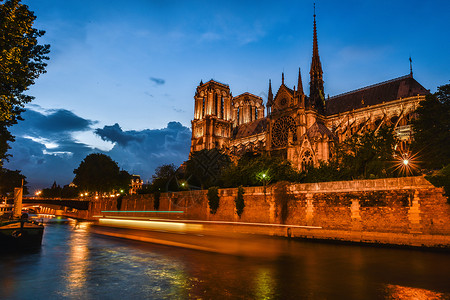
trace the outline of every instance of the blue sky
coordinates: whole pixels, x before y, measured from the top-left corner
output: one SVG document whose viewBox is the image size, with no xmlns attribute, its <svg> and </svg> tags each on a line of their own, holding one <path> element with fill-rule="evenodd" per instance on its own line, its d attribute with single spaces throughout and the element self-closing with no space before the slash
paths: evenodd
<svg viewBox="0 0 450 300">
<path fill-rule="evenodd" d="M 132 1 L 96 0 L 23 0 L 37 16 L 36 27 L 47 31 L 41 42 L 52 44 L 47 74 L 42 75 L 28 93 L 36 97 L 24 115 L 25 120 L 11 129 L 17 138 L 10 153 L 14 155 L 6 166 L 12 169 L 22 169 L 32 188 L 47 187 L 55 180 L 61 185 L 69 183 L 73 177 L 73 170 L 88 153 L 103 151 L 129 172 L 141 174 L 144 180 L 150 179 L 155 167 L 163 163 L 179 164 L 188 157 L 190 138 L 189 128 L 193 113 L 193 94 L 198 83 L 212 78 L 230 85 L 234 96 L 247 91 L 266 98 L 269 78 L 276 88 L 281 82 L 281 72 L 285 72 L 286 83 L 291 86 L 296 85 L 298 68 L 302 68 L 303 86 L 307 90 L 312 47 L 313 1 L 161 1 L 139 0 Z M 448 16 L 450 1 L 333 1 L 316 2 L 319 51 L 324 71 L 325 93 L 331 96 L 410 73 L 408 56 L 412 56 L 414 76 L 423 86 L 434 92 L 437 86 L 448 83 L 450 76 L 450 22 Z"/>
</svg>

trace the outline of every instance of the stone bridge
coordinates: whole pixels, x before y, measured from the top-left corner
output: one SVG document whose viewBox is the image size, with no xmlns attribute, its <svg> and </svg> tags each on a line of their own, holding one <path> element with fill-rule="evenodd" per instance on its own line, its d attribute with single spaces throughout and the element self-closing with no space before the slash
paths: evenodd
<svg viewBox="0 0 450 300">
<path fill-rule="evenodd" d="M 39 204 L 57 206 L 62 206 L 72 208 L 79 210 L 88 210 L 90 201 L 89 200 L 69 199 L 65 199 L 57 198 L 59 199 L 43 198 L 37 198 L 31 197 L 29 198 L 25 197 L 21 200 L 23 204 Z"/>
</svg>

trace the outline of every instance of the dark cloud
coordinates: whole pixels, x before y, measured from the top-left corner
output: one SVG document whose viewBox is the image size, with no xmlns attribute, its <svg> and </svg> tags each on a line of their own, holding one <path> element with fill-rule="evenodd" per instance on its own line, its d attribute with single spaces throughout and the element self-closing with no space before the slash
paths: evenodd
<svg viewBox="0 0 450 300">
<path fill-rule="evenodd" d="M 150 77 L 149 79 L 157 85 L 161 85 L 165 84 L 165 80 L 160 78 Z"/>
<path fill-rule="evenodd" d="M 66 134 L 76 131 L 85 131 L 90 129 L 96 122 L 79 117 L 72 112 L 64 109 L 50 110 L 45 114 L 29 109 L 22 114 L 24 121 L 13 127 L 13 132 L 17 135 L 42 136 L 48 136 Z"/>
<path fill-rule="evenodd" d="M 103 129 L 99 128 L 95 129 L 95 133 L 103 139 L 103 140 L 112 142 L 117 143 L 122 146 L 126 146 L 130 141 L 140 141 L 145 137 L 134 131 L 130 131 L 126 133 L 123 132 L 120 126 L 117 123 L 111 126 L 104 126 Z"/>
<path fill-rule="evenodd" d="M 21 170 L 27 178 L 31 191 L 40 188 L 49 187 L 55 181 L 61 185 L 69 184 L 74 178 L 73 171 L 88 154 L 98 152 L 107 154 L 118 163 L 121 168 L 135 174 L 139 174 L 144 181 L 150 179 L 156 167 L 162 164 L 171 163 L 178 165 L 188 158 L 191 134 L 190 129 L 177 122 L 169 122 L 165 128 L 159 129 L 152 129 L 123 131 L 118 124 L 95 129 L 95 133 L 102 139 L 115 144 L 110 151 L 103 151 L 90 145 L 74 140 L 73 133 L 81 131 L 93 130 L 91 127 L 94 121 L 84 119 L 66 110 L 54 110 L 44 114 L 33 110 L 27 110 L 23 115 L 25 120 L 11 128 L 12 134 L 16 136 L 16 140 L 12 145 L 10 153 L 14 156 L 4 166 L 8 168 Z"/>
<path fill-rule="evenodd" d="M 158 129 L 148 129 L 140 131 L 131 130 L 129 131 L 123 131 L 118 124 L 111 126 L 105 126 L 101 129 L 96 129 L 96 133 L 103 139 L 115 143 L 115 146 L 107 154 L 111 156 L 115 161 L 119 162 L 120 166 L 131 173 L 138 174 L 144 179 L 150 179 L 156 167 L 162 164 L 171 163 L 178 165 L 187 160 L 190 147 L 190 143 L 191 133 L 190 129 L 177 122 L 169 122 L 166 128 Z"/>
</svg>

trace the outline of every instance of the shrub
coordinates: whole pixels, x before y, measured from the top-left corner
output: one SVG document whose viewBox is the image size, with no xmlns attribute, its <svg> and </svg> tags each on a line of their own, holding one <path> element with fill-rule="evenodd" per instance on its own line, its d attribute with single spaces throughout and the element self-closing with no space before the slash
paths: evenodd
<svg viewBox="0 0 450 300">
<path fill-rule="evenodd" d="M 245 207 L 244 196 L 243 198 L 244 190 L 242 186 L 239 186 L 237 192 L 237 196 L 235 200 L 236 211 L 239 217 L 241 217 L 242 214 Z"/>
<path fill-rule="evenodd" d="M 211 214 L 215 214 L 217 211 L 219 207 L 220 197 L 219 199 L 218 188 L 217 186 L 213 186 L 208 189 L 207 198 L 208 196 L 208 201 L 210 209 Z"/>
<path fill-rule="evenodd" d="M 160 197 L 161 193 L 158 189 L 157 191 L 155 191 L 153 195 L 154 197 L 154 208 L 155 210 L 159 210 L 160 202 Z"/>
</svg>

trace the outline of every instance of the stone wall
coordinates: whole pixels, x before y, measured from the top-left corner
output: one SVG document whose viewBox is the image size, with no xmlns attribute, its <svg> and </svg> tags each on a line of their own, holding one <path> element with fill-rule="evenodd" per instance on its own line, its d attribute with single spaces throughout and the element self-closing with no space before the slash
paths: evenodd
<svg viewBox="0 0 450 300">
<path fill-rule="evenodd" d="M 279 183 L 268 187 L 247 187 L 244 194 L 245 208 L 240 218 L 236 213 L 235 204 L 238 189 L 219 189 L 220 205 L 215 215 L 209 212 L 206 191 L 189 191 L 161 194 L 159 211 L 155 211 L 153 195 L 136 195 L 123 198 L 119 212 L 110 212 L 106 213 L 101 211 L 117 211 L 117 199 L 104 199 L 93 202 L 88 213 L 92 216 L 117 215 L 125 216 L 210 221 L 236 221 L 240 222 L 314 226 L 327 230 L 338 230 L 348 232 L 370 232 L 404 234 L 450 235 L 450 207 L 441 188 L 436 188 L 422 177 L 397 178 L 302 184 Z"/>
</svg>

